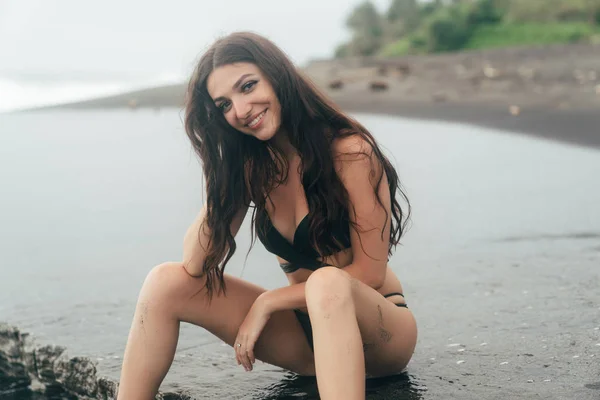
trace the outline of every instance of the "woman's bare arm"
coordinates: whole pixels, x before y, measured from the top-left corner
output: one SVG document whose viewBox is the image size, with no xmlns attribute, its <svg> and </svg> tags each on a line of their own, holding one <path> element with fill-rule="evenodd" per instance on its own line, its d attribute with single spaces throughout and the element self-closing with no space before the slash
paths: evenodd
<svg viewBox="0 0 600 400">
<path fill-rule="evenodd" d="M 204 224 L 207 210 L 205 204 L 193 222 L 189 227 L 184 237 L 183 246 L 183 261 L 184 267 L 188 273 L 193 276 L 202 276 L 202 270 L 206 255 L 206 251 L 210 238 L 211 233 L 209 228 Z M 231 224 L 231 234 L 235 237 L 243 222 L 247 212 L 248 207 L 242 207 L 235 216 Z"/>
</svg>

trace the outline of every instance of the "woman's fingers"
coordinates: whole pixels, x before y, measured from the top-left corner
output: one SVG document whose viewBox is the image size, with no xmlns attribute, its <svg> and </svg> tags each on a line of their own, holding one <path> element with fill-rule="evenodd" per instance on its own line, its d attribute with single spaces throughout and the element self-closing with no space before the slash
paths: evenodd
<svg viewBox="0 0 600 400">
<path fill-rule="evenodd" d="M 247 338 L 239 338 L 234 342 L 234 346 L 236 355 L 236 359 L 239 365 L 241 364 L 248 371 L 252 370 L 252 366 L 251 359 L 247 351 Z M 253 351 L 252 354 L 253 358 Z"/>
<path fill-rule="evenodd" d="M 234 348 L 237 364 L 240 365 L 241 363 L 241 351 L 240 353 L 241 346 L 241 342 L 239 338 L 238 337 L 234 343 Z"/>
<path fill-rule="evenodd" d="M 248 371 L 252 370 L 252 366 L 250 362 L 250 359 L 248 355 L 247 344 L 247 340 L 246 342 L 242 344 L 241 359 L 245 369 Z"/>
<path fill-rule="evenodd" d="M 249 361 L 250 367 L 252 370 L 252 366 L 255 362 L 255 359 L 253 350 L 248 350 L 247 355 L 248 353 L 248 359 Z"/>
</svg>

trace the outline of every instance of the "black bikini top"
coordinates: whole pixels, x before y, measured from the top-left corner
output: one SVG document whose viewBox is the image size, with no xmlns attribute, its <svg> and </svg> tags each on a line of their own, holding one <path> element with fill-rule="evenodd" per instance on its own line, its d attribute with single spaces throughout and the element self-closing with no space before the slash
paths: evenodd
<svg viewBox="0 0 600 400">
<path fill-rule="evenodd" d="M 302 268 L 312 270 L 328 265 L 316 259 L 321 256 L 312 246 L 310 242 L 309 227 L 309 215 L 305 216 L 297 227 L 293 237 L 293 242 L 291 243 L 275 228 L 265 210 L 263 218 L 257 218 L 258 227 L 264 220 L 264 233 L 257 229 L 257 235 L 260 240 L 268 251 L 286 260 L 290 264 L 282 264 L 281 267 L 285 273 L 290 273 Z M 351 246 L 350 237 L 350 232 L 347 211 L 342 216 L 331 224 L 328 237 L 323 239 L 328 246 L 336 250 L 328 254 L 324 254 L 325 257 L 339 251 L 346 249 Z"/>
</svg>

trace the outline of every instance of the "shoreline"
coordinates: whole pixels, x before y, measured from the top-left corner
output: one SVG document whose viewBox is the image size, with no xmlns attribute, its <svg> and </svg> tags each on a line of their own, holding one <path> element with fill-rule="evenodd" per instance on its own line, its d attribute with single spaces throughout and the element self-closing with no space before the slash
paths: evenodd
<svg viewBox="0 0 600 400">
<path fill-rule="evenodd" d="M 553 110 L 540 107 L 520 107 L 520 113 L 517 117 L 510 114 L 510 105 L 463 103 L 445 103 L 439 104 L 402 101 L 389 102 L 384 99 L 373 99 L 355 98 L 351 100 L 340 99 L 335 102 L 345 111 L 370 114 L 376 114 L 413 119 L 467 124 L 509 133 L 528 136 L 600 150 L 600 110 L 586 109 L 560 110 Z"/>
<path fill-rule="evenodd" d="M 400 99 L 398 95 L 392 92 L 376 93 L 364 90 L 351 93 L 323 91 L 344 112 L 382 115 L 413 119 L 467 124 L 517 134 L 525 135 L 589 148 L 600 149 L 600 109 L 588 108 L 557 109 L 539 105 L 519 106 L 519 115 L 511 115 L 510 102 L 487 102 L 449 101 L 439 102 L 423 100 L 411 100 Z M 184 85 L 171 85 L 72 103 L 21 110 L 11 113 L 26 113 L 55 110 L 94 110 L 129 109 L 133 112 L 138 109 L 152 109 L 158 112 L 164 108 L 183 109 L 183 94 Z"/>
</svg>

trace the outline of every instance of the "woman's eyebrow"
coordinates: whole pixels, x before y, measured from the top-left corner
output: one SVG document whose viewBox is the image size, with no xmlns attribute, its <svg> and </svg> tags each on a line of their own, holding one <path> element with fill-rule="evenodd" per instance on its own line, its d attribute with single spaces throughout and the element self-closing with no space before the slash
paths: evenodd
<svg viewBox="0 0 600 400">
<path fill-rule="evenodd" d="M 245 74 L 240 77 L 235 83 L 232 88 L 232 90 L 234 90 L 238 88 L 241 84 L 242 81 L 246 78 L 253 75 L 254 74 L 248 73 L 250 74 Z M 213 100 L 215 103 L 221 100 L 226 100 L 225 97 L 221 96 Z"/>
</svg>

